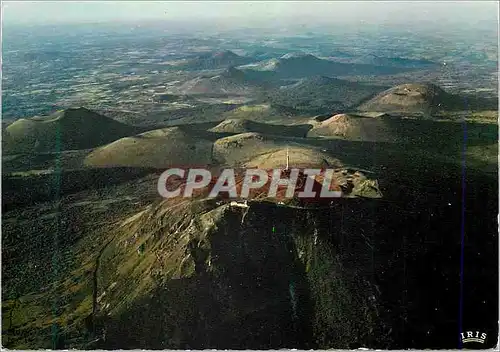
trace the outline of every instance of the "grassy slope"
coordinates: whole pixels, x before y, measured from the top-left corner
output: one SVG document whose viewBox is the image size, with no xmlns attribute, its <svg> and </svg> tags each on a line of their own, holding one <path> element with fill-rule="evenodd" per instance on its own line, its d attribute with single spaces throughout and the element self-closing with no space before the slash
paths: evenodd
<svg viewBox="0 0 500 352">
<path fill-rule="evenodd" d="M 312 126 L 307 124 L 290 126 L 282 125 L 275 125 L 268 123 L 263 123 L 250 120 L 240 119 L 228 119 L 223 121 L 208 131 L 232 133 L 239 133 L 254 132 L 273 135 L 279 135 L 297 137 L 304 137 Z"/>
<path fill-rule="evenodd" d="M 211 147 L 213 142 L 209 138 L 215 139 L 208 134 L 205 138 L 201 138 L 195 134 L 177 127 L 149 131 L 132 137 L 123 138 L 95 150 L 86 157 L 85 164 L 90 167 L 113 166 L 154 167 L 166 167 L 170 165 L 184 165 L 190 163 L 204 165 L 211 163 Z"/>
</svg>

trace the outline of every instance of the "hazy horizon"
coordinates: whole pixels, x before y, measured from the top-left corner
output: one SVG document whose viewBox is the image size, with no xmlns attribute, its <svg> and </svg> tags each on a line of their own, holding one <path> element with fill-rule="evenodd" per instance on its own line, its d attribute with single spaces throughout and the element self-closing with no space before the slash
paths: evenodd
<svg viewBox="0 0 500 352">
<path fill-rule="evenodd" d="M 204 22 L 217 21 L 217 25 L 242 27 L 282 25 L 309 25 L 355 23 L 392 25 L 390 24 L 424 24 L 445 25 L 453 23 L 461 23 L 471 26 L 480 26 L 498 21 L 498 3 L 494 1 L 453 2 L 449 1 L 439 2 L 311 2 L 160 2 L 135 1 L 125 2 L 110 1 L 106 2 L 70 2 L 48 1 L 44 2 L 14 1 L 3 1 L 2 6 L 3 25 L 33 25 L 135 22 L 146 23 L 154 21 L 179 22 Z"/>
</svg>

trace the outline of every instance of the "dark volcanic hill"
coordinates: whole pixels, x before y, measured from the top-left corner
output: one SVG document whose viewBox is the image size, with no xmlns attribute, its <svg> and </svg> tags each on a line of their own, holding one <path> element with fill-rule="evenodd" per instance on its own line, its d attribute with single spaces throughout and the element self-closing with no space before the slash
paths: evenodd
<svg viewBox="0 0 500 352">
<path fill-rule="evenodd" d="M 270 101 L 274 104 L 290 107 L 298 110 L 313 111 L 316 113 L 325 113 L 337 110 L 344 110 L 352 106 L 357 104 L 362 100 L 380 91 L 382 88 L 339 79 L 322 76 L 315 76 L 302 79 L 298 82 L 294 84 L 282 87 L 272 92 L 269 96 Z"/>
<path fill-rule="evenodd" d="M 144 131 L 144 129 L 134 126 L 127 125 L 84 108 L 73 108 L 62 111 L 50 116 L 25 119 L 20 119 L 8 126 L 5 130 L 3 136 L 3 152 L 9 154 L 32 152 L 53 152 L 76 149 L 85 149 L 102 145 L 123 137 L 136 134 Z"/>
<path fill-rule="evenodd" d="M 188 81 L 181 85 L 177 90 L 177 94 L 192 95 L 225 95 L 229 94 L 244 95 L 253 93 L 260 88 L 264 88 L 270 84 L 263 80 L 258 73 L 246 72 L 230 67 L 218 75 L 208 77 L 202 76 L 196 78 Z"/>
<path fill-rule="evenodd" d="M 251 58 L 245 57 L 240 56 L 231 51 L 220 51 L 218 52 L 205 54 L 189 60 L 179 65 L 180 68 L 186 70 L 206 70 L 226 68 L 233 66 L 237 66 L 247 64 L 253 61 Z"/>
<path fill-rule="evenodd" d="M 363 103 L 359 106 L 359 110 L 366 111 L 393 112 L 420 112 L 427 113 L 439 110 L 450 109 L 456 108 L 461 102 L 458 97 L 448 93 L 436 85 L 427 83 L 428 84 L 405 84 L 396 86 L 382 92 L 371 99 Z"/>
<path fill-rule="evenodd" d="M 273 71 L 281 78 L 300 78 L 320 75 L 327 76 L 366 75 L 394 74 L 408 70 L 404 68 L 385 66 L 381 66 L 362 64 L 342 63 L 319 58 L 313 55 L 299 53 L 301 54 L 287 54 L 278 59 L 273 59 L 253 65 L 249 65 L 245 68 L 261 71 Z"/>
</svg>

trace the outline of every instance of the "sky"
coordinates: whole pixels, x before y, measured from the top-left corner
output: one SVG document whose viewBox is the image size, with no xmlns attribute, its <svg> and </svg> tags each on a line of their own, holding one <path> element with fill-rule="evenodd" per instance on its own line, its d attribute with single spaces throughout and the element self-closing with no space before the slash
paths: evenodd
<svg viewBox="0 0 500 352">
<path fill-rule="evenodd" d="M 430 22 L 439 23 L 445 21 L 475 23 L 498 20 L 498 1 L 444 1 L 440 2 L 412 1 L 389 1 L 385 2 L 365 1 L 356 2 L 352 1 L 256 1 L 252 2 L 210 1 L 195 2 L 179 1 L 76 1 L 69 2 L 55 1 L 34 2 L 30 1 L 2 1 L 3 22 L 5 25 L 16 24 L 27 24 L 34 25 L 41 24 L 105 22 L 145 22 L 154 20 L 177 21 L 214 21 L 248 25 L 275 21 L 295 23 L 337 23 L 352 22 L 383 23 Z"/>
</svg>

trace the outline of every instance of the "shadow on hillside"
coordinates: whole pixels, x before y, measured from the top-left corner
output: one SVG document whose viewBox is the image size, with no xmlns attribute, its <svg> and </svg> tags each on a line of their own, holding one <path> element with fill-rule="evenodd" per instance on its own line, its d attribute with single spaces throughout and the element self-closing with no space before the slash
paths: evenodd
<svg viewBox="0 0 500 352">
<path fill-rule="evenodd" d="M 420 119 L 409 119 L 401 120 L 388 117 L 383 119 L 386 124 L 390 129 L 392 134 L 396 140 L 419 146 L 434 148 L 438 150 L 447 150 L 456 148 L 460 151 L 464 143 L 468 146 L 480 146 L 492 144 L 498 142 L 498 126 L 495 124 L 490 124 L 474 122 L 467 122 L 465 127 L 463 123 L 455 121 L 436 121 Z"/>
<path fill-rule="evenodd" d="M 2 182 L 3 186 L 2 195 L 2 212 L 8 211 L 17 207 L 21 207 L 34 204 L 39 202 L 56 201 L 60 199 L 60 197 L 89 189 L 104 189 L 111 186 L 137 179 L 156 172 L 159 174 L 161 171 L 157 169 L 147 168 L 108 167 L 110 168 L 83 168 L 75 170 L 63 170 L 57 171 L 47 174 L 22 176 L 2 175 Z"/>
<path fill-rule="evenodd" d="M 221 349 L 307 347 L 307 341 L 311 341 L 308 314 L 309 301 L 304 269 L 292 253 L 297 253 L 292 241 L 282 236 L 270 237 L 270 228 L 265 231 L 256 231 L 250 227 L 240 228 L 240 215 L 228 216 L 221 232 L 211 238 L 211 271 L 208 270 L 205 254 L 194 243 L 190 250 L 196 265 L 194 277 L 169 280 L 159 286 L 149 297 L 137 300 L 119 316 L 101 321 L 101 326 L 106 328 L 106 339 L 99 348 L 112 349 L 124 348 L 129 349 L 199 349 L 216 348 Z M 301 304 L 295 319 L 291 302 L 290 291 L 291 283 Z M 259 230 L 271 226 L 260 223 Z"/>
</svg>

